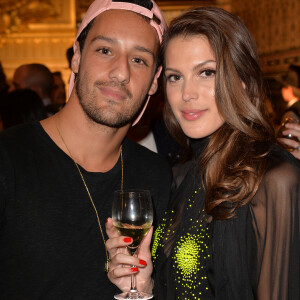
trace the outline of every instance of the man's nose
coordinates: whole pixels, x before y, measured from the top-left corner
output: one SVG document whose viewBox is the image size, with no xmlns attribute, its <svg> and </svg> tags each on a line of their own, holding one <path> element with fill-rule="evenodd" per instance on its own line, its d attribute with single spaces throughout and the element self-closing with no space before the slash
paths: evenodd
<svg viewBox="0 0 300 300">
<path fill-rule="evenodd" d="M 128 61 L 128 57 L 126 55 L 122 55 L 122 56 L 117 57 L 112 64 L 110 74 L 110 78 L 115 81 L 117 81 L 124 84 L 128 83 L 130 79 L 130 66 Z"/>
</svg>

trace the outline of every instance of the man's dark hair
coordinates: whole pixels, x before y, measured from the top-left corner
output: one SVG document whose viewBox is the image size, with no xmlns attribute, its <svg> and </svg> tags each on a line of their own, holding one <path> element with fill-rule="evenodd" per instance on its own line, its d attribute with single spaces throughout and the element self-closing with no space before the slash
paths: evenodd
<svg viewBox="0 0 300 300">
<path fill-rule="evenodd" d="M 112 2 L 125 2 L 135 4 L 141 6 L 150 10 L 153 8 L 153 4 L 152 1 L 148 0 L 112 0 Z"/>
<path fill-rule="evenodd" d="M 71 69 L 71 64 L 72 58 L 74 53 L 73 46 L 69 47 L 66 51 L 66 56 L 68 63 L 69 68 Z"/>
<path fill-rule="evenodd" d="M 77 39 L 77 40 L 79 43 L 80 48 L 80 52 L 82 52 L 86 38 L 90 30 L 91 29 L 95 19 L 96 18 L 92 19 L 89 23 L 82 31 Z"/>
</svg>

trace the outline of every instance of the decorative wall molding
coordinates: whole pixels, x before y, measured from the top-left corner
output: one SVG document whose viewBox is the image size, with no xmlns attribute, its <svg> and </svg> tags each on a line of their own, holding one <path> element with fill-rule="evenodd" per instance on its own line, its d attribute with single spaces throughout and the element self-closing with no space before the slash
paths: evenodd
<svg viewBox="0 0 300 300">
<path fill-rule="evenodd" d="M 277 74 L 285 71 L 290 63 L 294 63 L 298 64 L 300 52 L 300 0 L 246 0 L 232 0 L 232 5 L 235 13 L 241 17 L 251 32 L 256 42 L 261 57 L 264 73 L 269 74 Z"/>
<path fill-rule="evenodd" d="M 214 0 L 207 0 L 205 1 L 157 1 L 158 4 L 163 13 L 165 19 L 168 24 L 169 24 L 171 20 L 187 10 L 194 7 L 213 6 L 221 7 L 228 10 L 232 10 L 231 9 L 230 1 Z"/>
<path fill-rule="evenodd" d="M 92 0 L 0 0 L 0 59 L 9 80 L 11 78 L 15 68 L 24 63 L 37 62 L 43 63 L 53 70 L 59 70 L 64 73 L 64 78 L 68 78 L 69 72 L 65 53 L 67 48 L 71 46 L 76 33 L 76 26 L 82 19 Z M 264 73 L 268 75 L 276 75 L 285 72 L 290 63 L 300 64 L 300 0 L 294 0 L 185 0 L 157 0 L 168 23 L 173 18 L 191 7 L 200 6 L 216 6 L 221 7 L 238 15 L 243 19 L 253 36 L 258 46 Z"/>
<path fill-rule="evenodd" d="M 231 9 L 231 0 L 174 0 L 156 0 L 156 2 L 159 6 L 162 11 L 167 23 L 172 19 L 191 7 L 208 6 L 217 6 L 222 7 L 229 10 Z M 76 0 L 76 10 L 77 23 L 81 23 L 80 22 L 89 6 L 92 2 L 92 0 Z"/>
<path fill-rule="evenodd" d="M 263 71 L 266 76 L 274 76 L 281 75 L 286 72 L 290 64 L 300 65 L 300 47 L 299 49 L 289 50 L 281 52 L 274 53 L 261 55 L 261 62 Z"/>
<path fill-rule="evenodd" d="M 49 31 L 59 29 L 67 30 L 69 29 L 73 30 L 75 22 L 75 0 L 66 0 L 62 1 L 52 0 L 21 0 L 17 1 L 9 0 L 0 0 L 0 34 L 18 33 L 38 30 L 41 31 L 45 30 Z"/>
<path fill-rule="evenodd" d="M 75 36 L 76 30 L 75 0 L 21 0 L 17 1 L 13 0 L 0 0 L 0 59 L 9 82 L 12 77 L 15 69 L 22 64 L 35 62 L 45 64 L 52 72 L 57 70 L 62 72 L 65 80 L 68 81 L 69 73 L 66 55 L 66 51 L 72 44 Z"/>
</svg>

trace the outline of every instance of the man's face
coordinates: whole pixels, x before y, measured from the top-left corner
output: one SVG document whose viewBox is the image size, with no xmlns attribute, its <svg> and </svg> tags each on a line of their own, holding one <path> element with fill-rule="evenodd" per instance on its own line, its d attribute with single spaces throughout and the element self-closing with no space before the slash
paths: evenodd
<svg viewBox="0 0 300 300">
<path fill-rule="evenodd" d="M 22 66 L 22 67 L 17 68 L 14 74 L 11 86 L 10 85 L 9 91 L 13 91 L 13 90 L 29 88 L 26 83 L 26 79 L 28 75 L 28 72 L 26 67 Z"/>
<path fill-rule="evenodd" d="M 156 31 L 145 19 L 135 13 L 123 10 L 111 10 L 101 14 L 96 18 L 92 27 L 86 39 L 82 53 L 80 53 L 79 44 L 75 51 L 72 62 L 72 69 L 74 73 L 78 73 L 75 85 L 80 104 L 87 115 L 93 121 L 110 127 L 119 128 L 133 121 L 136 117 L 147 95 L 151 95 L 155 93 L 157 88 L 157 77 L 155 73 L 156 63 L 159 41 Z"/>
</svg>

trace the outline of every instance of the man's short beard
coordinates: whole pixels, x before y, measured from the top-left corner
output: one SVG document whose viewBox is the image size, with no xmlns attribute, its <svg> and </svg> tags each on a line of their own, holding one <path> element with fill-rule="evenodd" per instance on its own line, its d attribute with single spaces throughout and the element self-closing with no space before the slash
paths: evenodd
<svg viewBox="0 0 300 300">
<path fill-rule="evenodd" d="M 146 99 L 141 103 L 138 108 L 133 107 L 126 115 L 124 112 L 119 113 L 115 113 L 112 121 L 101 112 L 101 108 L 95 105 L 96 99 L 94 102 L 90 95 L 83 95 L 82 86 L 80 76 L 80 69 L 76 77 L 75 89 L 81 106 L 87 117 L 94 122 L 112 128 L 120 128 L 131 123 L 136 119 L 140 112 Z M 132 95 L 128 92 L 127 92 L 129 100 L 132 99 Z M 101 83 L 104 85 L 108 85 L 110 84 Z M 113 106 L 113 100 L 111 104 Z"/>
</svg>

